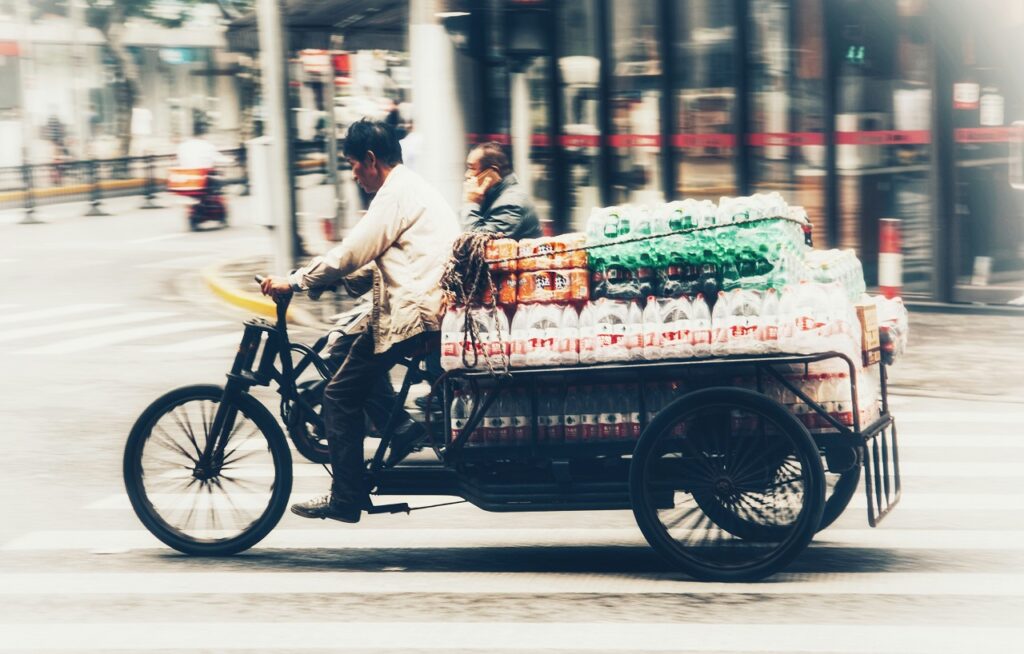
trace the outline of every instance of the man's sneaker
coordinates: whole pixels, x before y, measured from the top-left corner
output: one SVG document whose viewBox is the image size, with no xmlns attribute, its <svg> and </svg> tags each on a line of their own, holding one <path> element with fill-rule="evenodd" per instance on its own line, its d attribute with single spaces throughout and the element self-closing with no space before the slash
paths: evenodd
<svg viewBox="0 0 1024 654">
<path fill-rule="evenodd" d="M 389 454 L 386 460 L 386 465 L 390 466 L 394 466 L 410 454 L 424 440 L 427 435 L 426 430 L 422 425 L 416 422 L 411 422 L 403 429 L 395 433 L 392 437 Z"/>
<path fill-rule="evenodd" d="M 291 505 L 291 512 L 304 518 L 332 519 L 347 523 L 359 523 L 363 506 L 359 504 L 334 500 L 329 494 L 303 503 L 299 503 Z"/>
</svg>

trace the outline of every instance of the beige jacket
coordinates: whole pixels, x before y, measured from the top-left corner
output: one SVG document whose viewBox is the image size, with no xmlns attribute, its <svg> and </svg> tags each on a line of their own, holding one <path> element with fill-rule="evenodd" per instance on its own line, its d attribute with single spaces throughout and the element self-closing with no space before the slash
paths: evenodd
<svg viewBox="0 0 1024 654">
<path fill-rule="evenodd" d="M 383 353 L 396 344 L 423 332 L 440 330 L 442 296 L 439 283 L 443 268 L 451 255 L 453 242 L 460 232 L 456 215 L 439 193 L 417 174 L 403 165 L 398 165 L 391 172 L 371 203 L 366 214 L 339 245 L 291 275 L 289 280 L 297 290 L 314 291 L 341 281 L 352 295 L 361 295 L 372 287 L 374 303 L 371 325 L 374 333 L 376 353 Z"/>
</svg>

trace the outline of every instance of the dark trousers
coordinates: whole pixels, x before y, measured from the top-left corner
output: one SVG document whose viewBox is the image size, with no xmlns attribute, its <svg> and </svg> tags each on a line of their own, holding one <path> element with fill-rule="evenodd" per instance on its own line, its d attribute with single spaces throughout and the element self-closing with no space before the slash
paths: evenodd
<svg viewBox="0 0 1024 654">
<path fill-rule="evenodd" d="M 375 354 L 373 332 L 369 330 L 355 337 L 342 364 L 325 388 L 323 401 L 325 424 L 333 474 L 331 494 L 336 500 L 361 504 L 368 501 L 368 492 L 363 477 L 364 467 L 363 444 L 365 433 L 364 411 L 372 410 L 371 419 L 379 429 L 384 429 L 393 409 L 394 391 L 387 376 L 389 371 L 400 359 L 423 351 L 431 338 L 439 338 L 438 334 L 423 333 L 397 344 L 385 353 Z M 387 393 L 393 402 L 389 406 L 379 401 L 381 393 Z"/>
</svg>

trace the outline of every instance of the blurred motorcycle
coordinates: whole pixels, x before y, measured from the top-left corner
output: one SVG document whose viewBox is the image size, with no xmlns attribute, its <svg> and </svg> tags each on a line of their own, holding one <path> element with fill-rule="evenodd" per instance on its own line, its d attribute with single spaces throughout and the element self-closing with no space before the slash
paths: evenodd
<svg viewBox="0 0 1024 654">
<path fill-rule="evenodd" d="M 197 231 L 202 223 L 213 221 L 218 222 L 223 226 L 227 226 L 227 208 L 216 178 L 216 168 L 172 168 L 168 170 L 167 187 L 170 192 L 191 199 L 188 216 L 190 230 Z"/>
</svg>

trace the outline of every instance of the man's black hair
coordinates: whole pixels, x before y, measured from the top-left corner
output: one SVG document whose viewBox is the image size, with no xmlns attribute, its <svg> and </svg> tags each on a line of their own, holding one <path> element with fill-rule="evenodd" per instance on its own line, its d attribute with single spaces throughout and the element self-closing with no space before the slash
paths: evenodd
<svg viewBox="0 0 1024 654">
<path fill-rule="evenodd" d="M 343 145 L 343 156 L 360 161 L 364 161 L 369 151 L 374 153 L 378 161 L 387 166 L 392 166 L 402 163 L 402 156 L 401 147 L 396 133 L 393 127 L 383 121 L 374 121 L 364 118 L 349 126 Z"/>
<path fill-rule="evenodd" d="M 478 164 L 481 171 L 492 167 L 496 168 L 501 177 L 505 177 L 511 173 L 512 169 L 508 155 L 504 147 L 500 144 L 494 141 L 490 141 L 478 145 L 473 148 L 473 151 L 481 151 L 481 157 Z"/>
</svg>

